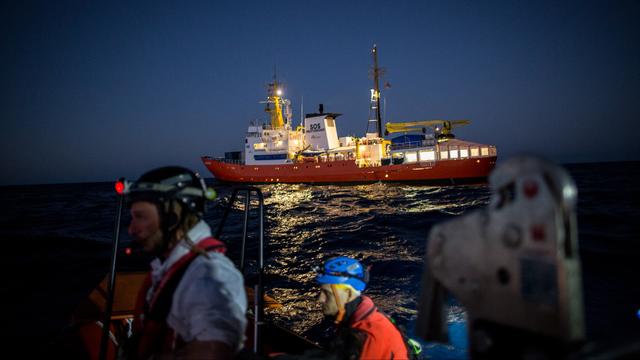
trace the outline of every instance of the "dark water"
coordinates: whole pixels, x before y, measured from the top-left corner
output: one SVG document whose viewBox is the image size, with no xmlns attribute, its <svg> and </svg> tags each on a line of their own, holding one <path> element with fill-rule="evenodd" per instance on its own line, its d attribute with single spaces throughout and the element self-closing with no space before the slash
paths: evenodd
<svg viewBox="0 0 640 360">
<path fill-rule="evenodd" d="M 331 255 L 355 256 L 371 266 L 371 281 L 367 292 L 379 306 L 411 330 L 417 317 L 416 304 L 427 235 L 433 225 L 487 204 L 490 190 L 484 185 L 441 187 L 374 184 L 359 186 L 270 185 L 262 187 L 266 204 L 266 222 L 268 293 L 285 306 L 269 315 L 272 319 L 316 341 L 322 341 L 325 327 L 317 303 L 312 268 Z M 3 284 L 0 289 L 7 329 L 13 338 L 43 344 L 55 337 L 65 325 L 76 304 L 85 297 L 107 272 L 116 208 L 116 199 L 111 183 L 0 187 L 0 238 L 6 247 L 0 258 L 3 270 Z M 640 162 L 584 164 L 567 166 L 579 188 L 578 224 L 588 339 L 595 341 L 640 333 L 640 289 L 637 278 L 640 274 L 640 209 L 634 202 L 640 195 Z M 426 352 L 439 358 L 464 358 L 466 346 L 464 312 L 460 306 L 453 306 L 449 318 L 453 347 L 428 345 Z M 239 211 L 231 216 L 222 238 L 230 244 L 232 257 L 238 256 L 242 219 Z M 215 228 L 230 194 L 229 187 L 218 187 L 220 199 L 208 205 L 207 221 Z M 123 269 L 145 268 L 148 258 L 132 258 L 122 264 Z M 131 240 L 124 230 L 123 247 Z M 249 236 L 255 244 L 256 235 Z"/>
</svg>

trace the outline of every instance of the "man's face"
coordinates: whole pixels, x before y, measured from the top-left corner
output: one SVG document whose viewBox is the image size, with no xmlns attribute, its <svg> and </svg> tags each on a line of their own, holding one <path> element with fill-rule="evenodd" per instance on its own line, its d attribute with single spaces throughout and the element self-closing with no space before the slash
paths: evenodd
<svg viewBox="0 0 640 360">
<path fill-rule="evenodd" d="M 330 284 L 323 284 L 320 288 L 320 294 L 318 300 L 322 305 L 323 311 L 324 316 L 334 316 L 338 314 L 339 309 L 333 292 Z M 337 288 L 336 292 L 341 299 L 343 306 L 348 298 L 348 294 L 346 289 Z"/>
<path fill-rule="evenodd" d="M 159 252 L 162 248 L 163 237 L 160 225 L 160 217 L 157 208 L 154 203 L 143 201 L 133 202 L 130 209 L 131 217 L 131 222 L 128 229 L 129 234 L 148 252 Z"/>
</svg>

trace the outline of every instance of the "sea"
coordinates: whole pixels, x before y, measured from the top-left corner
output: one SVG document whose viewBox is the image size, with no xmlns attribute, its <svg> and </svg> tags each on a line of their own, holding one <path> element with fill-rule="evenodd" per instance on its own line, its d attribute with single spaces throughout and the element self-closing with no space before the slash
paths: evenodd
<svg viewBox="0 0 640 360">
<path fill-rule="evenodd" d="M 330 335 L 330 326 L 323 317 L 317 300 L 318 289 L 314 282 L 314 268 L 331 256 L 342 255 L 355 257 L 371 268 L 371 279 L 366 292 L 382 310 L 391 316 L 412 335 L 417 317 L 417 304 L 429 231 L 435 224 L 465 215 L 488 204 L 491 192 L 487 184 L 440 186 L 377 183 L 366 185 L 261 185 L 265 204 L 265 273 L 266 293 L 284 306 L 266 313 L 268 319 L 318 343 L 325 343 Z M 44 349 L 64 331 L 75 308 L 108 273 L 118 205 L 118 197 L 111 182 L 92 183 L 9 186 L 0 187 L 0 236 L 4 251 L 0 252 L 2 275 L 0 290 L 4 339 L 32 345 L 26 351 Z M 596 344 L 617 344 L 626 339 L 640 339 L 640 207 L 636 204 L 640 196 L 640 162 L 564 164 L 576 182 L 578 189 L 578 227 L 587 341 Z M 442 359 L 464 359 L 468 357 L 468 347 L 465 308 L 454 299 L 449 299 L 449 345 L 423 342 L 423 357 Z M 238 262 L 243 225 L 242 202 L 237 202 L 225 225 L 221 238 L 228 243 L 231 258 Z M 219 198 L 207 204 L 206 222 L 216 229 L 229 202 L 232 188 L 209 179 L 207 183 L 217 190 Z M 254 199 L 250 205 L 247 263 L 248 273 L 256 268 L 258 233 L 258 202 Z M 139 253 L 118 263 L 119 270 L 147 270 L 150 256 Z M 128 214 L 124 211 L 120 234 L 121 248 L 131 246 L 133 241 L 127 233 Z"/>
</svg>

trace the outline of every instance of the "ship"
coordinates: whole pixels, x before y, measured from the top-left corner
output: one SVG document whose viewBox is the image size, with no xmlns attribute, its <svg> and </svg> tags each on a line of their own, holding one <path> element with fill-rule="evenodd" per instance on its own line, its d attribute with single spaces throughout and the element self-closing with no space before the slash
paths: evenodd
<svg viewBox="0 0 640 360">
<path fill-rule="evenodd" d="M 283 91 L 275 76 L 268 88 L 265 111 L 270 114 L 270 120 L 262 124 L 249 123 L 243 150 L 226 152 L 224 157 L 201 156 L 201 160 L 217 181 L 224 183 L 262 184 L 277 183 L 341 184 L 350 183 L 405 182 L 452 184 L 485 182 L 497 159 L 497 151 L 495 146 L 457 139 L 452 129 L 470 124 L 470 120 L 430 120 L 403 122 L 387 122 L 383 133 L 380 106 L 381 93 L 379 83 L 383 70 L 378 65 L 378 50 L 374 44 L 372 51 L 373 63 L 372 72 L 373 81 L 366 134 L 362 137 L 346 136 L 338 137 L 337 120 L 341 113 L 325 112 L 322 103 L 318 108 L 318 112 L 306 114 L 299 126 L 292 126 L 291 101 L 283 97 Z"/>
</svg>

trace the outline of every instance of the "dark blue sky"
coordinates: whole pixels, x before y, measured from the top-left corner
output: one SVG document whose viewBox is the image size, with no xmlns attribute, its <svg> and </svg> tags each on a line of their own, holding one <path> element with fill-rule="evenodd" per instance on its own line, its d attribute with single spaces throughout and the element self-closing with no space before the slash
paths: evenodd
<svg viewBox="0 0 640 360">
<path fill-rule="evenodd" d="M 135 177 L 151 167 L 179 163 L 209 175 L 199 159 L 200 155 L 222 156 L 225 151 L 240 150 L 248 121 L 265 118 L 262 101 L 275 64 L 279 78 L 287 84 L 286 95 L 292 100 L 297 124 L 302 96 L 306 112 L 315 111 L 321 102 L 327 111 L 344 113 L 338 120 L 339 135 L 362 135 L 366 129 L 371 82 L 368 76 L 371 44 L 378 43 L 380 64 L 387 69 L 386 120 L 470 119 L 472 124 L 456 131 L 459 138 L 496 145 L 501 158 L 525 151 L 540 154 L 558 162 L 639 160 L 640 80 L 640 1 L 501 1 L 321 1 L 266 2 L 226 1 L 148 3 L 67 1 L 5 1 L 0 7 L 0 151 L 3 169 L 0 184 L 18 184 L 113 180 L 120 176 Z"/>
</svg>

